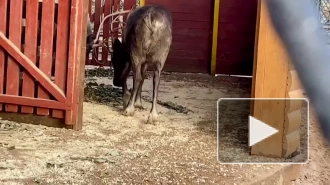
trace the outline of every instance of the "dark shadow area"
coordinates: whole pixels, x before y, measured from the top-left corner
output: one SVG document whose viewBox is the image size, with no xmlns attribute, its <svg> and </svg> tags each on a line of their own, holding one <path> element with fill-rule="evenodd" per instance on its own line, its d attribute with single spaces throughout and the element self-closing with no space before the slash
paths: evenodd
<svg viewBox="0 0 330 185">
<path fill-rule="evenodd" d="M 236 148 L 233 150 L 249 153 L 248 140 L 248 120 L 250 113 L 250 100 L 221 100 L 218 104 L 218 123 L 219 129 L 218 133 L 219 145 L 219 160 L 225 162 L 229 162 L 235 160 L 234 155 L 226 152 L 229 149 Z"/>
</svg>

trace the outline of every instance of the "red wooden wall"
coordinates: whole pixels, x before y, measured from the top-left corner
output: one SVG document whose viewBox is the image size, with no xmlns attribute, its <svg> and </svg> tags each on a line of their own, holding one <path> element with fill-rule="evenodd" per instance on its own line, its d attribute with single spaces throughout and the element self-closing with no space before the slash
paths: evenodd
<svg viewBox="0 0 330 185">
<path fill-rule="evenodd" d="M 254 47 L 256 22 L 257 10 L 257 0 L 220 0 L 220 6 L 218 36 L 217 58 L 216 73 L 219 74 L 244 75 L 248 75 L 252 76 L 253 66 Z"/>
<path fill-rule="evenodd" d="M 164 71 L 173 72 L 191 72 L 208 73 L 211 59 L 212 32 L 213 18 L 213 0 L 146 0 L 145 4 L 153 4 L 155 3 L 163 5 L 169 9 L 172 13 L 173 23 L 173 41 L 168 58 L 164 67 Z"/>
</svg>

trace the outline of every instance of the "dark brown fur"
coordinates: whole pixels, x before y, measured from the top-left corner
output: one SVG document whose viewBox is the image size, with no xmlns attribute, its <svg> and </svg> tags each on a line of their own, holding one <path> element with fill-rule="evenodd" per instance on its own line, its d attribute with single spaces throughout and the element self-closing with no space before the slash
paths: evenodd
<svg viewBox="0 0 330 185">
<path fill-rule="evenodd" d="M 129 116 L 133 115 L 136 107 L 142 108 L 141 95 L 145 72 L 150 65 L 154 70 L 153 87 L 153 101 L 152 106 L 148 120 L 151 123 L 157 120 L 157 111 L 156 109 L 159 83 L 160 79 L 160 75 L 166 61 L 172 41 L 172 21 L 171 14 L 165 7 L 158 5 L 147 5 L 136 9 L 129 17 L 124 32 L 123 43 L 116 39 L 113 46 L 114 53 L 112 58 L 114 70 L 114 77 L 113 82 L 115 86 L 120 86 L 123 88 L 124 110 L 124 114 Z M 133 87 L 131 96 L 127 88 L 126 82 L 128 74 L 132 68 L 133 74 Z"/>
</svg>

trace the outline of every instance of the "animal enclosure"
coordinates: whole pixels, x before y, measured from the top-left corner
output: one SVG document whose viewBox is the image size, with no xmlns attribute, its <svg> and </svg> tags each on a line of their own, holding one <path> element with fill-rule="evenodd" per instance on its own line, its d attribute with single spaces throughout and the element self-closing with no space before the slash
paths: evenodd
<svg viewBox="0 0 330 185">
<path fill-rule="evenodd" d="M 2 0 L 0 3 L 0 11 L 3 13 L 0 19 L 0 108 L 2 118 L 26 120 L 23 122 L 33 122 L 37 123 L 42 122 L 52 124 L 61 124 L 64 122 L 69 127 L 80 129 L 82 121 L 83 85 L 84 71 L 85 49 L 85 40 L 87 20 L 83 18 L 87 12 L 87 0 L 69 0 L 65 1 L 51 0 L 44 1 L 40 0 Z M 36 115 L 39 117 L 34 118 L 30 115 Z"/>
</svg>

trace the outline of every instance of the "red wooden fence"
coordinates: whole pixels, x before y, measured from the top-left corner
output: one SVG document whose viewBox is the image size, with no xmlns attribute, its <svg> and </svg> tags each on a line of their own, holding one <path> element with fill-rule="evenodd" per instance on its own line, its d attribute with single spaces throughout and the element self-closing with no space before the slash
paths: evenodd
<svg viewBox="0 0 330 185">
<path fill-rule="evenodd" d="M 115 17 L 107 19 L 104 23 L 101 32 L 99 39 L 107 40 L 107 47 L 100 47 L 94 50 L 89 56 L 88 60 L 86 60 L 86 65 L 103 66 L 110 66 L 111 64 L 110 59 L 111 61 L 111 43 L 114 38 L 120 37 L 118 30 L 119 25 L 118 20 L 114 22 Z M 94 11 L 92 13 L 92 0 L 89 0 L 89 10 L 88 10 L 90 17 L 91 22 L 94 24 L 94 33 L 98 33 L 97 32 L 100 26 L 100 24 L 104 17 L 119 10 L 120 6 L 120 0 L 95 0 Z M 125 0 L 124 3 L 123 10 L 128 10 L 132 9 L 135 5 L 136 1 L 134 0 Z M 123 18 L 123 22 L 125 22 L 127 14 Z M 110 22 L 113 22 L 112 27 Z"/>
<path fill-rule="evenodd" d="M 0 18 L 0 107 L 0 111 L 5 112 L 32 114 L 43 116 L 50 116 L 54 118 L 61 119 L 68 125 L 72 125 L 73 128 L 80 129 L 82 120 L 82 107 L 83 89 L 78 89 L 78 83 L 80 87 L 84 77 L 84 67 L 85 53 L 85 39 L 80 39 L 85 37 L 86 33 L 86 19 L 88 0 L 43 0 L 0 0 L 0 12 L 4 12 Z"/>
</svg>

